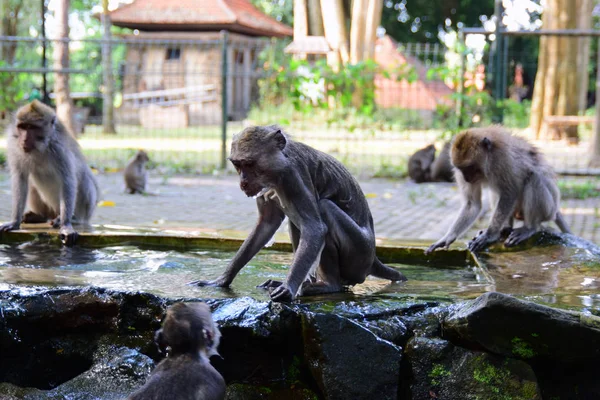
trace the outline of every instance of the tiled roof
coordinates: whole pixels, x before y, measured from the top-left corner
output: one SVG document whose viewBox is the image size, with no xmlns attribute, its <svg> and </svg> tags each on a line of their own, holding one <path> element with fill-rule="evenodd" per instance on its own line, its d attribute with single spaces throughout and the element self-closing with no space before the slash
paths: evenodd
<svg viewBox="0 0 600 400">
<path fill-rule="evenodd" d="M 257 36 L 268 36 L 283 37 L 292 35 L 292 28 L 264 14 L 253 6 L 248 0 L 136 0 L 132 3 L 122 6 L 110 13 L 111 21 L 114 25 L 134 29 L 154 31 L 159 30 L 168 31 L 179 30 L 177 31 L 188 30 L 216 31 L 224 29 L 234 32 Z"/>
</svg>

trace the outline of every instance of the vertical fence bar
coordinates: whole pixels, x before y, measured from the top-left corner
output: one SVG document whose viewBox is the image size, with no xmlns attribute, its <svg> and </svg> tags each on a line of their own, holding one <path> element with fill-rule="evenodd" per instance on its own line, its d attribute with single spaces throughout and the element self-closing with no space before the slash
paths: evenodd
<svg viewBox="0 0 600 400">
<path fill-rule="evenodd" d="M 227 139 L 228 105 L 228 95 L 227 91 L 228 69 L 228 62 L 227 58 L 228 50 L 228 31 L 222 31 L 222 74 L 221 87 L 222 91 L 221 96 L 222 118 L 221 125 L 222 145 L 221 152 L 221 168 L 223 171 L 226 167 Z"/>
<path fill-rule="evenodd" d="M 461 128 L 463 124 L 463 111 L 464 89 L 465 62 L 466 52 L 465 37 L 462 28 L 460 28 L 458 33 L 459 53 L 460 60 L 459 71 L 458 83 L 457 88 L 457 92 L 458 96 L 456 104 L 456 110 L 457 122 L 458 128 Z"/>
<path fill-rule="evenodd" d="M 589 166 L 592 167 L 600 167 L 600 67 L 598 67 L 596 75 L 596 103 L 595 107 L 596 111 L 595 119 L 594 132 L 591 143 L 591 154 Z M 600 66 L 600 39 L 596 39 L 598 43 L 597 54 L 597 65 Z"/>
</svg>

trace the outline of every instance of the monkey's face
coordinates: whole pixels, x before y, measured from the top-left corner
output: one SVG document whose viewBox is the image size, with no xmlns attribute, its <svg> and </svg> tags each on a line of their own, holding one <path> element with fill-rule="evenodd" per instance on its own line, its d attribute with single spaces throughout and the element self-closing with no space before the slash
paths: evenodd
<svg viewBox="0 0 600 400">
<path fill-rule="evenodd" d="M 483 172 L 477 165 L 473 164 L 468 164 L 468 165 L 457 167 L 462 174 L 466 182 L 473 184 L 478 182 L 484 178 Z"/>
<path fill-rule="evenodd" d="M 139 162 L 143 163 L 147 163 L 149 161 L 149 157 L 145 151 L 141 150 L 137 152 L 136 159 Z"/>
<path fill-rule="evenodd" d="M 48 145 L 48 136 L 43 126 L 37 125 L 37 124 L 22 122 L 24 123 L 18 123 L 16 127 L 13 135 L 17 140 L 20 148 L 26 153 L 30 153 L 36 150 L 40 152 L 44 152 Z"/>
<path fill-rule="evenodd" d="M 240 189 L 249 197 L 257 195 L 261 190 L 267 186 L 263 178 L 265 174 L 257 161 L 253 159 L 239 159 L 230 157 L 229 159 L 235 168 L 240 178 Z"/>
</svg>

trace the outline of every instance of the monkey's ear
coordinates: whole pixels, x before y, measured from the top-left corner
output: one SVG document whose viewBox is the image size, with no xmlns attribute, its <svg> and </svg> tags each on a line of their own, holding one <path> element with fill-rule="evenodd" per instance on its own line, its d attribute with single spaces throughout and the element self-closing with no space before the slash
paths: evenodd
<svg viewBox="0 0 600 400">
<path fill-rule="evenodd" d="M 287 139 L 286 138 L 280 129 L 277 130 L 271 134 L 271 140 L 273 140 L 276 144 L 279 149 L 282 150 L 284 149 L 287 143 Z"/>
<path fill-rule="evenodd" d="M 485 137 L 481 140 L 481 144 L 487 151 L 491 150 L 493 145 L 491 141 L 486 137 Z"/>
</svg>

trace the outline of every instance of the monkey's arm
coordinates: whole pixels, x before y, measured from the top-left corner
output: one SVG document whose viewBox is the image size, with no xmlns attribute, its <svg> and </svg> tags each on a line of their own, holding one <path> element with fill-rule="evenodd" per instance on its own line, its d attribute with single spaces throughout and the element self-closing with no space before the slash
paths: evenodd
<svg viewBox="0 0 600 400">
<path fill-rule="evenodd" d="M 11 183 L 13 195 L 12 210 L 12 221 L 4 224 L 0 226 L 0 232 L 5 231 L 15 230 L 19 229 L 23 218 L 25 206 L 26 205 L 28 188 L 28 176 L 25 174 L 15 172 L 11 178 Z"/>
<path fill-rule="evenodd" d="M 239 272 L 268 242 L 273 236 L 285 218 L 285 214 L 279 209 L 274 201 L 266 201 L 262 196 L 257 198 L 257 205 L 259 212 L 259 218 L 257 223 L 253 230 L 246 239 L 224 272 L 217 278 L 211 281 L 200 280 L 189 282 L 191 284 L 201 286 L 211 286 L 228 287 Z"/>
<path fill-rule="evenodd" d="M 61 154 L 63 155 L 57 159 L 60 161 L 59 168 L 63 173 L 63 178 L 62 187 L 60 195 L 60 226 L 59 235 L 63 243 L 67 245 L 73 245 L 78 235 L 72 226 L 71 222 L 74 212 L 78 183 L 76 174 L 77 170 L 69 154 Z"/>
<path fill-rule="evenodd" d="M 295 297 L 300 287 L 306 279 L 312 267 L 318 265 L 325 243 L 325 239 L 328 231 L 328 227 L 322 219 L 316 199 L 313 193 L 307 187 L 301 180 L 299 182 L 287 185 L 294 191 L 286 198 L 293 199 L 293 204 L 289 207 L 295 215 L 294 219 L 299 222 L 300 235 L 297 248 L 285 282 L 271 291 L 271 299 L 275 301 L 292 301 Z"/>
<path fill-rule="evenodd" d="M 501 232 L 506 222 L 513 215 L 518 198 L 517 194 L 510 191 L 506 191 L 500 195 L 496 208 L 489 227 L 474 238 L 468 244 L 468 249 L 474 252 L 480 250 L 488 244 L 496 241 L 500 238 Z"/>
<path fill-rule="evenodd" d="M 428 254 L 438 248 L 447 248 L 463 233 L 471 226 L 478 216 L 482 207 L 482 202 L 481 198 L 482 192 L 482 184 L 470 184 L 460 179 L 458 172 L 457 174 L 457 179 L 460 188 L 466 200 L 461 209 L 459 215 L 450 228 L 444 237 L 439 240 L 428 248 L 424 253 Z"/>
</svg>

